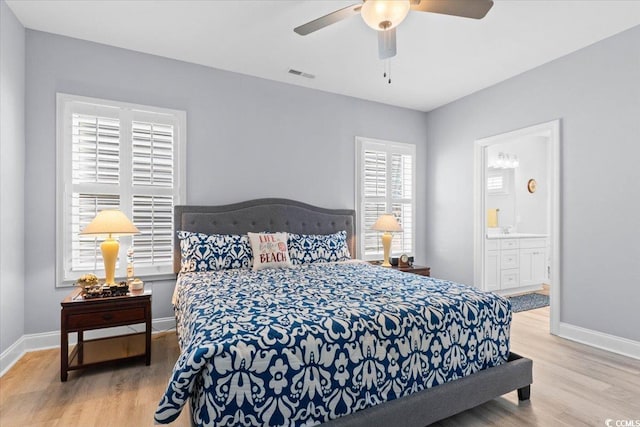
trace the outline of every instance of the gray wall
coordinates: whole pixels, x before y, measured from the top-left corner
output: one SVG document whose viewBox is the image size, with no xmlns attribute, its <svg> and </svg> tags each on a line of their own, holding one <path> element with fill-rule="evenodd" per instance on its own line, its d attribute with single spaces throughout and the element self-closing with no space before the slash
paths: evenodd
<svg viewBox="0 0 640 427">
<path fill-rule="evenodd" d="M 640 158 L 640 26 L 627 31 L 428 113 L 426 239 L 430 266 L 444 277 L 471 284 L 473 277 L 473 140 L 561 118 L 561 322 L 634 340 L 640 341 L 640 221 L 640 168 L 637 163 Z"/>
<path fill-rule="evenodd" d="M 417 262 L 428 262 L 436 276 L 471 283 L 473 278 L 473 140 L 558 118 L 562 118 L 562 321 L 639 341 L 637 302 L 640 298 L 638 199 L 639 159 L 640 113 L 640 28 L 635 28 L 429 113 L 421 113 L 292 86 L 40 32 L 27 31 L 26 112 L 29 119 L 26 128 L 25 233 L 26 259 L 30 260 L 23 277 L 18 267 L 13 271 L 29 300 L 25 308 L 25 334 L 58 330 L 59 302 L 69 290 L 55 290 L 55 95 L 56 91 L 187 110 L 188 115 L 187 202 L 194 204 L 233 202 L 256 197 L 288 197 L 327 207 L 354 207 L 354 136 L 359 135 L 417 144 L 418 159 Z M 172 316 L 169 306 L 172 282 L 151 283 L 154 291 L 154 317 Z M 2 348 L 20 335 L 21 295 L 10 295 L 13 336 L 3 337 Z M 5 318 L 5 272 L 2 268 L 3 326 Z M 20 168 L 20 148 L 14 156 L 10 166 Z M 4 38 L 6 8 L 2 2 Z M 15 213 L 3 203 L 2 213 Z M 12 249 L 22 244 L 17 237 Z M 3 108 L 3 151 L 5 129 Z"/>
<path fill-rule="evenodd" d="M 516 214 L 520 221 L 517 225 L 517 231 L 524 233 L 548 234 L 549 230 L 549 224 L 550 191 L 548 177 L 550 166 L 547 161 L 550 146 L 548 137 L 540 136 L 523 138 L 508 145 L 520 159 L 520 165 L 515 171 L 515 185 L 514 192 L 516 200 Z M 529 193 L 527 185 L 530 178 L 536 179 L 537 185 L 536 193 Z"/>
<path fill-rule="evenodd" d="M 4 1 L 0 0 L 0 183 L 0 354 L 24 334 L 24 197 L 25 149 L 25 30 Z"/>
<path fill-rule="evenodd" d="M 27 125 L 26 232 L 26 258 L 31 260 L 26 271 L 26 292 L 29 296 L 25 319 L 25 334 L 59 329 L 59 303 L 69 289 L 55 289 L 55 241 L 56 237 L 55 208 L 55 97 L 58 92 L 187 110 L 187 196 L 189 204 L 220 204 L 261 197 L 286 197 L 329 208 L 354 208 L 354 137 L 358 135 L 417 144 L 418 194 L 425 194 L 426 168 L 426 113 L 413 111 L 279 83 L 55 35 L 27 30 Z M 153 282 L 153 317 L 171 317 L 170 300 L 173 282 Z M 417 261 L 426 261 L 424 229 L 417 224 Z M 417 202 L 417 217 L 425 217 L 424 197 Z"/>
</svg>

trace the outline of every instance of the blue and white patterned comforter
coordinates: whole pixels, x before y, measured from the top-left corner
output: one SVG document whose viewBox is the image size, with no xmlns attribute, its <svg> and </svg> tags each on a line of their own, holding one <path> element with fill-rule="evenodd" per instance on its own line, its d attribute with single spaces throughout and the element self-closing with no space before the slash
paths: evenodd
<svg viewBox="0 0 640 427">
<path fill-rule="evenodd" d="M 197 425 L 313 425 L 459 378 L 506 361 L 509 353 L 511 307 L 506 299 L 467 286 L 359 263 L 306 264 L 290 269 L 271 269 L 255 272 L 245 269 L 181 274 L 178 280 L 176 312 L 181 354 L 174 368 L 172 377 L 155 413 L 156 423 L 168 423 L 175 419 L 190 396 L 194 420 Z"/>
</svg>

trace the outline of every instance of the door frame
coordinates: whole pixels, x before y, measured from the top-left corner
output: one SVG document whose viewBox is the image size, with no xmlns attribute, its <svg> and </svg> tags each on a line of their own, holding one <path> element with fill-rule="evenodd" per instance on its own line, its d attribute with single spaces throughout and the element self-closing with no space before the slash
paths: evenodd
<svg viewBox="0 0 640 427">
<path fill-rule="evenodd" d="M 561 240 L 560 225 L 560 119 L 476 140 L 474 146 L 474 282 L 478 287 L 483 287 L 484 277 L 485 229 L 486 219 L 486 177 L 487 147 L 492 145 L 527 136 L 547 136 L 549 140 L 549 148 L 547 158 L 549 169 L 549 200 L 550 228 L 549 232 L 551 256 L 550 277 L 551 281 L 550 302 L 550 332 L 555 335 L 559 335 L 560 315 L 561 283 L 560 244 Z"/>
</svg>

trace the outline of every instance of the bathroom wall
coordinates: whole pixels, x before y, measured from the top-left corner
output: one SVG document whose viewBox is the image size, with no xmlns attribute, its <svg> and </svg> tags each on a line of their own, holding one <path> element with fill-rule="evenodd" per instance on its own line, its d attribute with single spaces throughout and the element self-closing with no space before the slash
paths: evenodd
<svg viewBox="0 0 640 427">
<path fill-rule="evenodd" d="M 516 231 L 523 233 L 547 234 L 549 229 L 549 188 L 548 181 L 549 163 L 547 159 L 548 155 L 548 138 L 537 136 L 518 140 L 511 144 L 509 149 L 520 158 L 520 165 L 515 170 L 515 182 L 514 193 L 516 201 Z M 537 187 L 535 193 L 529 193 L 527 186 L 529 179 L 536 179 Z"/>
<path fill-rule="evenodd" d="M 507 194 L 487 194 L 487 208 L 499 208 L 499 227 L 513 227 L 512 232 L 543 234 L 548 234 L 549 204 L 548 169 L 548 138 L 540 136 L 529 136 L 507 142 L 493 145 L 487 148 L 487 155 L 488 165 L 494 165 L 499 153 L 503 153 L 517 156 L 520 162 L 518 167 L 514 169 L 504 169 L 507 188 Z M 534 178 L 538 184 L 535 193 L 529 193 L 527 186 L 528 180 Z"/>
</svg>

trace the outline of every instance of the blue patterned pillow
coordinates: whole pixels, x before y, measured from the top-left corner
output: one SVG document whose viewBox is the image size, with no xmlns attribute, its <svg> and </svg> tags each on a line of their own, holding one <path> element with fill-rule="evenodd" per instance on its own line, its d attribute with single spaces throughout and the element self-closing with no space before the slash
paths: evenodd
<svg viewBox="0 0 640 427">
<path fill-rule="evenodd" d="M 252 253 L 247 235 L 241 235 L 217 234 L 209 235 L 184 231 L 178 231 L 177 234 L 180 240 L 181 262 L 181 272 L 206 271 L 211 271 L 238 268 L 246 268 L 251 267 Z"/>
<path fill-rule="evenodd" d="M 292 264 L 297 265 L 308 263 L 342 261 L 351 259 L 346 239 L 346 231 L 341 231 L 336 233 L 327 235 L 306 235 L 302 234 L 288 233 L 288 241 L 287 243 Z"/>
</svg>

